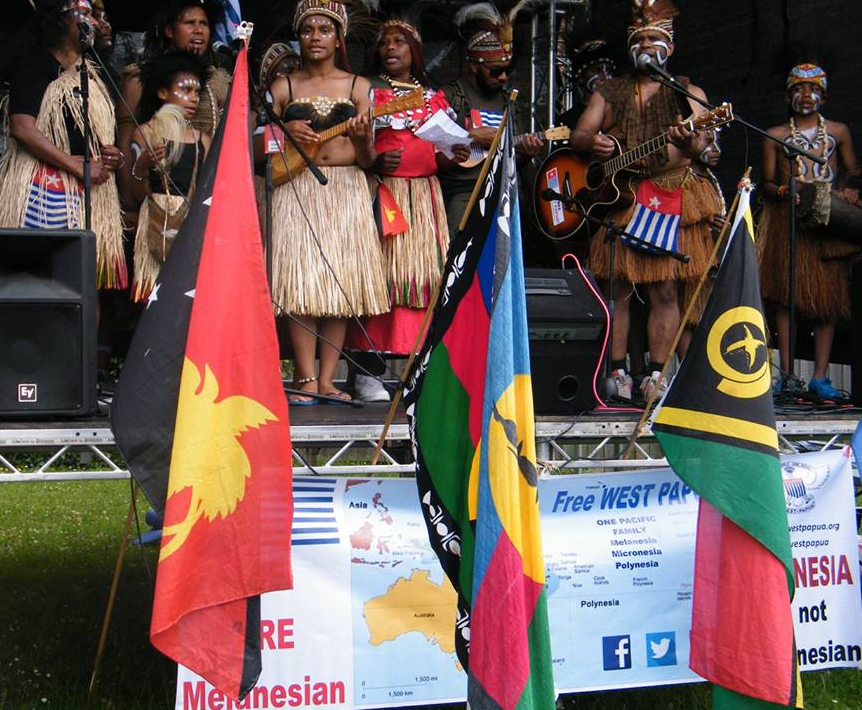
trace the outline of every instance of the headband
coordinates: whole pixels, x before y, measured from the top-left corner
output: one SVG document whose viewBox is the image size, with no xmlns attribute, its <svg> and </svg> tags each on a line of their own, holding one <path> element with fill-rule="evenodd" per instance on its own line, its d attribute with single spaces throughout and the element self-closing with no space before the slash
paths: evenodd
<svg viewBox="0 0 862 710">
<path fill-rule="evenodd" d="M 627 41 L 630 42 L 635 35 L 649 31 L 659 32 L 672 42 L 674 38 L 673 25 L 673 18 L 679 13 L 670 0 L 632 0 L 633 15 L 631 24 L 627 27 Z"/>
<path fill-rule="evenodd" d="M 412 35 L 417 42 L 421 43 L 422 41 L 420 34 L 416 27 L 407 21 L 399 19 L 390 19 L 381 24 L 378 34 L 378 39 L 383 36 L 386 30 L 391 29 L 398 29 L 407 32 Z"/>
<path fill-rule="evenodd" d="M 308 17 L 312 15 L 323 15 L 328 17 L 338 24 L 341 28 L 343 32 L 346 36 L 348 24 L 348 18 L 346 8 L 344 4 L 335 0 L 301 0 L 297 5 L 293 21 L 293 31 L 298 34 L 302 22 Z"/>
<path fill-rule="evenodd" d="M 827 91 L 827 77 L 826 73 L 822 68 L 815 64 L 809 63 L 803 63 L 793 67 L 788 74 L 786 85 L 786 90 L 788 91 L 798 84 L 807 83 L 815 84 L 820 87 L 825 95 Z"/>
</svg>

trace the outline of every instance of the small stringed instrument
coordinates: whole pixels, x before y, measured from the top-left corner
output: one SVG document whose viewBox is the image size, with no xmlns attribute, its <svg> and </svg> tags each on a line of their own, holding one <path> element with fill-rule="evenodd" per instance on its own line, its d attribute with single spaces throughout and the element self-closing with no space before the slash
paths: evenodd
<svg viewBox="0 0 862 710">
<path fill-rule="evenodd" d="M 275 185 L 281 185 L 291 177 L 300 174 L 307 166 L 304 160 L 286 140 L 283 153 L 274 153 L 269 156 L 272 166 L 273 181 Z M 411 109 L 421 108 L 424 104 L 423 91 L 420 87 L 413 91 L 372 109 L 369 112 L 371 119 Z M 302 144 L 302 148 L 312 160 L 324 144 L 346 132 L 349 121 L 344 121 L 318 133 L 319 139 L 316 143 Z"/>
<path fill-rule="evenodd" d="M 588 233 L 588 220 L 583 214 L 601 218 L 615 207 L 631 204 L 636 194 L 635 182 L 644 177 L 629 167 L 668 144 L 668 131 L 623 153 L 620 143 L 613 136 L 607 135 L 616 145 L 614 156 L 604 162 L 583 160 L 572 148 L 561 148 L 553 152 L 544 160 L 537 173 L 533 197 L 534 212 L 539 226 L 547 236 L 557 239 Z M 726 102 L 712 110 L 683 123 L 690 131 L 705 130 L 733 121 L 732 106 Z M 576 197 L 577 208 L 565 209 L 561 200 L 544 200 L 541 195 L 548 188 L 566 197 Z"/>
<path fill-rule="evenodd" d="M 565 126 L 554 126 L 545 130 L 530 134 L 519 134 L 514 137 L 516 147 L 526 136 L 530 135 L 535 136 L 547 141 L 568 140 L 571 132 L 569 128 Z M 468 160 L 457 164 L 460 167 L 466 169 L 474 167 L 484 161 L 488 154 L 487 148 L 483 148 L 479 143 L 472 141 L 470 144 L 470 156 Z"/>
</svg>

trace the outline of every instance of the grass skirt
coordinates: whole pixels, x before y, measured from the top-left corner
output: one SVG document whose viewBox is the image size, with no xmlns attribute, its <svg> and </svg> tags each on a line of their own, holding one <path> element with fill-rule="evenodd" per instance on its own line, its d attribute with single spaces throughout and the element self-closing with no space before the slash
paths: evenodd
<svg viewBox="0 0 862 710">
<path fill-rule="evenodd" d="M 383 182 L 390 190 L 410 227 L 405 233 L 381 239 L 392 310 L 387 313 L 367 318 L 364 324 L 373 346 L 357 326 L 350 325 L 345 348 L 361 351 L 375 350 L 395 355 L 408 355 L 415 344 L 433 288 L 441 277 L 449 243 L 449 233 L 441 188 L 436 176 L 414 178 L 384 177 Z"/>
<path fill-rule="evenodd" d="M 615 252 L 615 278 L 634 284 L 646 284 L 667 281 L 696 281 L 707 267 L 713 244 L 709 222 L 720 213 L 721 207 L 714 188 L 708 179 L 696 175 L 687 168 L 651 178 L 658 185 L 667 189 L 683 188 L 682 213 L 677 251 L 690 257 L 689 263 L 684 264 L 669 257 L 651 254 L 639 249 L 623 246 L 618 243 Z M 600 229 L 590 242 L 589 267 L 597 277 L 606 280 L 609 274 L 608 246 L 604 241 L 605 229 Z M 635 203 L 625 208 L 612 212 L 609 216 L 617 225 L 626 226 L 635 210 Z"/>
<path fill-rule="evenodd" d="M 418 308 L 426 308 L 433 287 L 440 278 L 449 243 L 449 232 L 446 220 L 446 213 L 439 182 L 436 176 L 415 178 L 384 177 L 383 182 L 390 189 L 410 227 L 405 233 L 382 239 L 385 269 L 392 304 Z"/>
<path fill-rule="evenodd" d="M 344 317 L 379 314 L 390 310 L 380 243 L 371 207 L 371 196 L 365 173 L 356 166 L 322 167 L 321 171 L 328 179 L 327 186 L 321 186 L 307 170 L 292 180 L 276 188 L 273 194 L 272 273 L 272 293 L 277 312 L 316 317 Z"/>
<path fill-rule="evenodd" d="M 822 260 L 819 240 L 803 225 L 798 223 L 796 231 L 795 309 L 805 318 L 814 321 L 848 320 L 850 316 L 849 286 L 851 266 L 851 260 Z M 759 251 L 762 255 L 760 272 L 761 288 L 764 298 L 787 308 L 789 291 L 789 209 L 786 202 L 765 202 L 758 228 Z"/>
</svg>

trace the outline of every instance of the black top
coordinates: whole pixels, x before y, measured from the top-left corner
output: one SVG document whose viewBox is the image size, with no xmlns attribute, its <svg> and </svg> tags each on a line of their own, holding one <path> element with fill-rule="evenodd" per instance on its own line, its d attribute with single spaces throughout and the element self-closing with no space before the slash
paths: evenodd
<svg viewBox="0 0 862 710">
<path fill-rule="evenodd" d="M 197 154 L 197 165 L 199 173 L 204 159 L 204 148 L 200 137 L 196 143 L 185 143 L 177 163 L 169 171 L 170 180 L 168 182 L 169 194 L 184 196 L 190 192 L 195 166 L 195 158 Z M 149 172 L 149 184 L 151 193 L 165 193 L 165 179 L 160 171 L 152 168 Z M 171 141 L 168 141 L 166 148 L 170 152 Z"/>
<path fill-rule="evenodd" d="M 63 73 L 63 68 L 51 53 L 40 47 L 32 47 L 19 57 L 12 70 L 11 78 L 9 116 L 19 114 L 30 115 L 37 119 L 41 106 L 43 97 L 49 85 Z M 83 155 L 85 148 L 83 134 L 77 127 L 68 110 L 63 110 L 69 141 L 70 155 Z"/>
<path fill-rule="evenodd" d="M 357 112 L 352 96 L 357 78 L 355 75 L 350 88 L 350 96 L 345 98 L 339 97 L 309 97 L 294 99 L 292 93 L 292 84 L 288 75 L 287 80 L 289 91 L 289 102 L 284 111 L 282 118 L 285 123 L 294 120 L 309 120 L 312 130 L 319 132 L 356 116 Z"/>
</svg>

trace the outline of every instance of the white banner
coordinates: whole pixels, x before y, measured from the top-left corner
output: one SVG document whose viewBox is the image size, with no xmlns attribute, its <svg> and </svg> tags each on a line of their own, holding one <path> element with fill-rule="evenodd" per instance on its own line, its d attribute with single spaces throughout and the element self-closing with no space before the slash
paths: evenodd
<svg viewBox="0 0 862 710">
<path fill-rule="evenodd" d="M 467 682 L 454 651 L 455 594 L 429 546 L 414 481 L 407 479 L 296 479 L 293 556 L 295 589 L 263 597 L 261 634 L 263 671 L 258 685 L 242 704 L 233 703 L 185 668 L 178 669 L 177 710 L 230 710 L 234 708 L 367 708 L 463 701 Z M 539 483 L 555 683 L 559 693 L 699 681 L 687 667 L 697 497 L 668 469 L 594 475 L 555 476 Z M 798 592 L 793 608 L 801 669 L 810 670 L 859 664 L 862 627 L 851 472 L 847 452 L 831 451 L 782 459 Z"/>
</svg>

